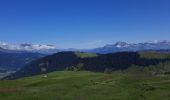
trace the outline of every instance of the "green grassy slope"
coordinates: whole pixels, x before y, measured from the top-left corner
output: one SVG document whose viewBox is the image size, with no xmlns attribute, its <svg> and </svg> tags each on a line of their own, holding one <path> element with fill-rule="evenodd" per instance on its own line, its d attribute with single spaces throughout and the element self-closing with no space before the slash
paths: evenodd
<svg viewBox="0 0 170 100">
<path fill-rule="evenodd" d="M 142 58 L 151 59 L 155 58 L 153 59 L 159 59 L 170 58 L 170 53 L 166 53 L 152 52 L 139 52 L 139 53 L 141 57 Z"/>
<path fill-rule="evenodd" d="M 81 58 L 87 58 L 99 56 L 97 54 L 93 53 L 85 53 L 79 52 L 75 52 L 76 55 Z"/>
<path fill-rule="evenodd" d="M 170 100 L 170 76 L 166 75 L 162 76 L 149 76 L 145 74 L 133 74 L 127 73 L 121 74 L 123 73 L 116 72 L 112 74 L 97 73 L 91 72 L 82 71 L 74 72 L 68 71 L 64 71 L 62 72 L 55 72 L 48 74 L 48 78 L 43 78 L 42 75 L 16 80 L 10 81 L 0 81 L 0 100 Z"/>
</svg>

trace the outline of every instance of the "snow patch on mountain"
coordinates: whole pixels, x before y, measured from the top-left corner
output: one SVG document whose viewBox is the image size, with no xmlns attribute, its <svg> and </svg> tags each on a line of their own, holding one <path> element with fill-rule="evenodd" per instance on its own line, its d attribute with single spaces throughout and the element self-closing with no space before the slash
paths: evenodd
<svg viewBox="0 0 170 100">
<path fill-rule="evenodd" d="M 120 42 L 117 42 L 113 45 L 118 48 L 128 47 L 130 45 L 128 43 L 119 41 Z"/>
</svg>

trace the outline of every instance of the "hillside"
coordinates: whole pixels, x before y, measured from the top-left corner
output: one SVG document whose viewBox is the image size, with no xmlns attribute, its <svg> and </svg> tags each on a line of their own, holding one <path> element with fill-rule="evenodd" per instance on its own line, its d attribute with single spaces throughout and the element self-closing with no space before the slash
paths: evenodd
<svg viewBox="0 0 170 100">
<path fill-rule="evenodd" d="M 42 77 L 42 75 L 16 80 L 8 81 L 0 81 L 0 99 L 5 100 L 170 100 L 170 75 L 153 76 L 145 74 L 137 73 L 139 74 L 124 73 L 116 72 L 112 74 L 96 73 L 92 72 L 80 71 L 76 72 L 76 71 L 69 72 L 71 71 L 66 71 L 62 72 L 57 72 L 49 73 L 47 78 Z"/>
<path fill-rule="evenodd" d="M 146 52 L 148 53 L 142 52 L 144 53 L 130 52 L 123 52 L 98 55 L 94 54 L 71 52 L 61 52 L 53 55 L 47 56 L 43 58 L 39 59 L 27 64 L 27 65 L 20 70 L 13 74 L 9 76 L 4 78 L 5 79 L 14 79 L 29 76 L 41 74 L 56 71 L 62 71 L 66 70 L 77 71 L 83 70 L 97 72 L 111 72 L 119 70 L 124 70 L 129 68 L 133 66 L 135 66 L 143 71 L 147 70 L 146 71 L 157 74 L 161 74 L 170 73 L 170 66 L 169 68 L 170 62 L 170 57 L 168 53 Z"/>
<path fill-rule="evenodd" d="M 40 58 L 44 56 L 43 54 L 29 52 L 19 51 L 12 51 L 10 50 L 0 49 L 0 79 L 5 76 L 10 75 L 10 74 L 15 72 L 16 71 L 30 62 L 36 59 Z"/>
<path fill-rule="evenodd" d="M 0 68 L 11 69 L 15 70 L 22 67 L 26 64 L 34 60 L 44 56 L 44 55 L 38 53 L 24 52 L 4 52 L 0 51 Z"/>
</svg>

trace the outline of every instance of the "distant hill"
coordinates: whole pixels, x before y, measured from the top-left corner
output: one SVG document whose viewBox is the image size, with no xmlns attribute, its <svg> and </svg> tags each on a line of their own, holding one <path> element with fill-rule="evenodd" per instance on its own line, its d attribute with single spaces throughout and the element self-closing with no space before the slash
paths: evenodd
<svg viewBox="0 0 170 100">
<path fill-rule="evenodd" d="M 30 63 L 29 63 L 24 67 L 20 70 L 13 74 L 5 78 L 6 79 L 14 79 L 22 77 L 36 75 L 50 72 L 57 71 L 70 70 L 77 71 L 84 70 L 96 72 L 107 72 L 119 70 L 125 70 L 133 66 L 138 66 L 143 68 L 152 66 L 156 66 L 162 63 L 164 64 L 166 64 L 161 67 L 163 69 L 162 73 L 169 72 L 170 72 L 170 69 L 166 69 L 170 67 L 166 66 L 169 65 L 170 65 L 169 63 L 165 63 L 170 61 L 170 54 L 153 52 L 142 53 L 132 52 L 124 52 L 105 54 L 92 54 L 84 53 L 78 52 L 80 53 L 74 52 L 61 52 L 53 55 L 47 56 L 37 60 L 33 61 Z M 159 67 L 155 69 L 158 69 L 160 67 L 160 66 L 157 66 Z M 165 68 L 164 71 L 163 68 L 164 68 Z M 159 72 L 154 72 L 157 73 Z"/>
</svg>

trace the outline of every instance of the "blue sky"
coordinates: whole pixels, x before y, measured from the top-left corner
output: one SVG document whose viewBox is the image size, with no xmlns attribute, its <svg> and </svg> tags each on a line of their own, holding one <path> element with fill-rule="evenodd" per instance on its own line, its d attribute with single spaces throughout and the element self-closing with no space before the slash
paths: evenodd
<svg viewBox="0 0 170 100">
<path fill-rule="evenodd" d="M 117 41 L 136 42 L 140 42 L 154 40 L 170 40 L 170 0 L 0 0 L 0 41 L 12 43 L 23 43 L 27 42 L 30 43 L 49 44 L 53 44 L 61 48 L 92 48 L 102 46 L 106 44 L 110 44 Z"/>
</svg>

